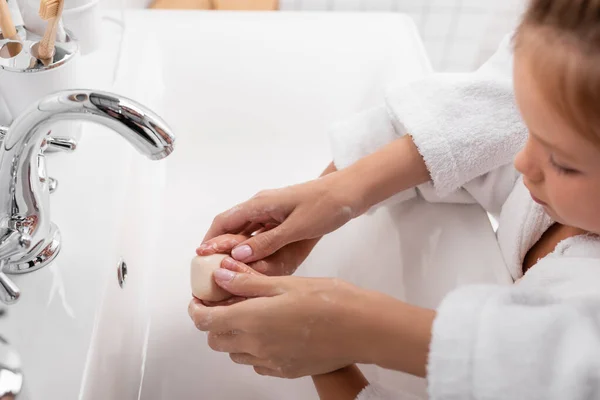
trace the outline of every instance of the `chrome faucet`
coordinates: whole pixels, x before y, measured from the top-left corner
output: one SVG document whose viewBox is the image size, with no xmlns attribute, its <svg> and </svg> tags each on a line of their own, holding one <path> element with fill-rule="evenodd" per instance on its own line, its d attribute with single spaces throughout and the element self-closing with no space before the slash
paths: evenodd
<svg viewBox="0 0 600 400">
<path fill-rule="evenodd" d="M 67 90 L 50 95 L 40 100 L 16 119 L 8 130 L 0 127 L 0 141 L 4 135 L 0 151 L 0 301 L 9 304 L 16 302 L 21 293 L 5 274 L 20 274 L 34 271 L 47 265 L 54 260 L 60 249 L 60 235 L 58 227 L 50 221 L 49 195 L 57 183 L 46 175 L 44 150 L 50 146 L 73 149 L 75 144 L 48 136 L 50 126 L 58 120 L 86 120 L 99 123 L 116 131 L 141 153 L 154 160 L 165 158 L 172 152 L 175 139 L 165 122 L 153 112 L 133 101 L 114 94 L 87 90 Z"/>
</svg>

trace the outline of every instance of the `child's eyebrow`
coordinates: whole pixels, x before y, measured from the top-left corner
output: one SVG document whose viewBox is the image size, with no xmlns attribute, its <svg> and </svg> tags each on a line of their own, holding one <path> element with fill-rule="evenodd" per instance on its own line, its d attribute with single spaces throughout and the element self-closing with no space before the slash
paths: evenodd
<svg viewBox="0 0 600 400">
<path fill-rule="evenodd" d="M 533 131 L 531 129 L 529 132 L 531 136 L 532 136 L 546 147 L 550 148 L 554 150 L 559 150 L 560 152 L 560 149 L 557 149 L 554 145 L 547 141 Z"/>
<path fill-rule="evenodd" d="M 531 130 L 530 129 L 529 134 L 535 138 L 535 139 L 546 147 L 558 153 L 563 156 L 570 158 L 572 158 L 569 154 L 562 149 L 542 138 L 533 131 Z"/>
</svg>

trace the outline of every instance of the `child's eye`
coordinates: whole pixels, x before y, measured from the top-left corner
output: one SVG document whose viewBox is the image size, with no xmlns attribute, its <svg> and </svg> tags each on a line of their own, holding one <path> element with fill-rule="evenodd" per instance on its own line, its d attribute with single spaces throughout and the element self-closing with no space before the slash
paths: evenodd
<svg viewBox="0 0 600 400">
<path fill-rule="evenodd" d="M 570 168 L 564 167 L 560 165 L 555 162 L 552 156 L 550 158 L 550 162 L 551 164 L 559 173 L 564 174 L 575 174 L 579 172 L 575 170 Z"/>
</svg>

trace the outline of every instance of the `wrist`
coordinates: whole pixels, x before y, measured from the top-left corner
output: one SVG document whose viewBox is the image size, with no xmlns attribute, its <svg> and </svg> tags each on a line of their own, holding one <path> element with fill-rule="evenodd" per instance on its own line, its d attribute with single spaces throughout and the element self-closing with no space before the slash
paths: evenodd
<svg viewBox="0 0 600 400">
<path fill-rule="evenodd" d="M 356 175 L 356 171 L 352 169 L 342 169 L 321 178 L 324 190 L 327 194 L 335 203 L 340 210 L 344 210 L 344 214 L 349 213 L 352 219 L 360 216 L 366 212 L 371 207 L 368 203 L 368 194 L 367 185 L 359 181 Z"/>
<path fill-rule="evenodd" d="M 360 215 L 375 205 L 398 193 L 426 182 L 430 180 L 429 172 L 422 157 L 410 136 L 404 136 L 386 145 L 376 152 L 360 159 L 355 163 L 339 172 L 338 177 L 343 183 L 342 188 L 346 190 L 353 202 L 353 210 L 358 210 Z"/>
<path fill-rule="evenodd" d="M 369 383 L 356 365 L 351 365 L 326 374 L 314 376 L 312 378 L 320 400 L 341 399 L 355 399 L 369 384 Z"/>
<path fill-rule="evenodd" d="M 362 335 L 365 339 L 361 345 L 359 363 L 374 364 L 386 369 L 396 370 L 418 376 L 425 377 L 433 322 L 435 318 L 435 311 L 413 306 L 383 294 L 370 291 L 369 296 L 363 303 L 362 311 L 357 319 L 361 324 Z"/>
<path fill-rule="evenodd" d="M 343 168 L 340 172 L 332 161 L 319 177 L 321 181 L 325 182 L 325 186 L 331 190 L 329 191 L 335 193 L 341 208 L 346 208 L 350 210 L 351 217 L 354 218 L 362 214 L 368 210 L 368 208 L 364 209 L 364 194 L 361 189 L 353 180 L 352 173 L 348 173 L 348 171 Z M 313 248 L 320 239 L 320 236 L 314 244 Z"/>
<path fill-rule="evenodd" d="M 311 239 L 307 239 L 297 243 L 300 247 L 299 246 L 298 259 L 298 266 L 304 262 L 322 238 L 323 236 Z"/>
</svg>

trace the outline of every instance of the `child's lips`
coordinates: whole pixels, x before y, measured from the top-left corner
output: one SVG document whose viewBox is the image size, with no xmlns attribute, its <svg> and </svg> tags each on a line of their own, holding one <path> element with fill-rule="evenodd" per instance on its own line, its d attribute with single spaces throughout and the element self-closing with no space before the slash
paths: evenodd
<svg viewBox="0 0 600 400">
<path fill-rule="evenodd" d="M 524 182 L 525 184 L 525 186 L 529 192 L 531 197 L 534 201 L 535 202 L 543 206 L 547 206 L 547 203 L 546 203 L 539 199 L 535 196 L 534 196 L 532 191 L 530 189 L 526 182 Z"/>
<path fill-rule="evenodd" d="M 547 203 L 544 202 L 537 198 L 532 194 L 530 193 L 531 196 L 534 201 L 539 204 L 543 206 L 547 206 Z"/>
</svg>

